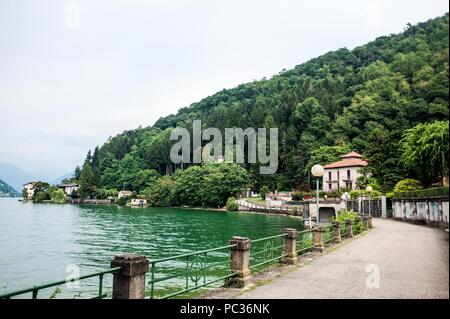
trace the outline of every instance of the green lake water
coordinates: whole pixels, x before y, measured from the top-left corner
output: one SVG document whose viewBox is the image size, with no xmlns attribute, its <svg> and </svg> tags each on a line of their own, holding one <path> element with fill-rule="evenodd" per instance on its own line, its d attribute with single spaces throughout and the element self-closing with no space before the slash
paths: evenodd
<svg viewBox="0 0 450 319">
<path fill-rule="evenodd" d="M 150 208 L 140 209 L 111 206 L 85 206 L 21 203 L 17 199 L 0 198 L 0 294 L 42 283 L 64 279 L 79 269 L 81 275 L 109 268 L 112 257 L 122 253 L 138 253 L 146 256 L 150 260 L 227 245 L 230 238 L 234 236 L 243 236 L 253 239 L 280 234 L 285 227 L 302 229 L 301 220 L 289 217 L 260 214 L 160 208 Z M 79 281 L 79 286 L 62 285 L 58 298 L 87 298 L 96 294 L 98 278 Z M 216 254 L 211 261 L 212 269 L 208 270 L 208 279 L 222 275 L 228 263 L 228 256 L 226 251 Z M 162 294 L 173 291 L 184 285 L 185 278 L 181 276 L 157 285 L 154 290 Z M 184 267 L 184 260 L 165 262 L 158 271 L 157 276 L 164 276 Z M 39 298 L 48 298 L 56 288 L 49 288 L 39 293 Z M 105 291 L 110 293 L 112 275 L 105 275 Z M 19 297 L 29 298 L 31 293 Z"/>
</svg>

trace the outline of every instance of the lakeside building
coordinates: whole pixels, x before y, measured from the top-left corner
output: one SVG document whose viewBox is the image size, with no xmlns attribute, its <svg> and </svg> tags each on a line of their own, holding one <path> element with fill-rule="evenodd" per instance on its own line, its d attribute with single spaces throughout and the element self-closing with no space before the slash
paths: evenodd
<svg viewBox="0 0 450 319">
<path fill-rule="evenodd" d="M 35 190 L 35 186 L 37 182 L 29 182 L 23 185 L 23 186 L 27 193 L 27 198 L 25 199 L 31 199 L 34 194 Z"/>
<path fill-rule="evenodd" d="M 356 189 L 356 182 L 358 177 L 363 176 L 358 170 L 368 165 L 368 161 L 364 160 L 362 155 L 358 153 L 354 152 L 349 153 L 341 156 L 342 160 L 324 166 L 323 183 L 323 191 L 327 191 L 337 190 L 341 188 L 346 188 L 354 190 Z"/>
<path fill-rule="evenodd" d="M 127 196 L 132 196 L 133 192 L 131 191 L 121 190 L 120 192 L 119 190 L 118 197 L 119 198 L 121 198 Z"/>
<path fill-rule="evenodd" d="M 61 184 L 57 185 L 57 187 L 63 190 L 66 195 L 70 196 L 73 192 L 78 190 L 80 186 L 78 184 L 72 183 L 70 184 Z"/>
</svg>

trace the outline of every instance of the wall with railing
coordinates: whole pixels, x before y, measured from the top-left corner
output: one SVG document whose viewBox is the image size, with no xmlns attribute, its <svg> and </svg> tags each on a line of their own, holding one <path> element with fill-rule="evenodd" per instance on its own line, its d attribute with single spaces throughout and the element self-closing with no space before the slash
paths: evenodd
<svg viewBox="0 0 450 319">
<path fill-rule="evenodd" d="M 69 282 L 85 280 L 89 278 L 98 278 L 98 292 L 91 298 L 136 299 L 163 299 L 179 297 L 187 297 L 194 292 L 201 293 L 206 288 L 222 286 L 243 288 L 250 283 L 254 274 L 264 271 L 279 264 L 296 264 L 300 255 L 313 251 L 324 252 L 326 248 L 334 243 L 340 243 L 343 238 L 350 238 L 361 230 L 366 230 L 372 227 L 371 216 L 365 215 L 354 221 L 348 220 L 344 223 L 334 222 L 330 224 L 316 224 L 315 228 L 301 231 L 288 228 L 281 234 L 252 240 L 244 237 L 234 237 L 230 240 L 229 245 L 160 259 L 149 260 L 144 256 L 133 254 L 129 254 L 117 256 L 111 261 L 111 268 L 69 280 L 62 280 L 15 291 L 0 295 L 0 299 L 19 298 L 50 298 L 39 292 L 48 288 L 61 286 Z M 112 292 L 106 292 L 104 288 L 104 277 L 113 275 Z"/>
</svg>

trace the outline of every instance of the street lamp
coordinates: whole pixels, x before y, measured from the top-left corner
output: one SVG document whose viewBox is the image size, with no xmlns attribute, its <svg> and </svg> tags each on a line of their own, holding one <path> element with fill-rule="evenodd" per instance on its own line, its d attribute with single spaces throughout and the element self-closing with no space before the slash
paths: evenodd
<svg viewBox="0 0 450 319">
<path fill-rule="evenodd" d="M 316 204 L 317 202 L 317 221 L 319 221 L 319 178 L 323 176 L 324 172 L 324 169 L 322 165 L 318 164 L 315 164 L 311 169 L 311 174 L 317 178 L 316 186 L 317 184 Z M 311 224 L 311 221 L 310 222 Z"/>
<path fill-rule="evenodd" d="M 373 189 L 370 185 L 366 187 L 366 191 L 368 192 L 369 208 L 369 216 L 371 216 L 371 193 L 373 190 Z"/>
</svg>

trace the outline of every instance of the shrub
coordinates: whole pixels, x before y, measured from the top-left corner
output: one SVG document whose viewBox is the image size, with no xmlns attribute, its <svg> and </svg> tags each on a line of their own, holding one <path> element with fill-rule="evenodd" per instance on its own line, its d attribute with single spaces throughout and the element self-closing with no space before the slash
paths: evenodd
<svg viewBox="0 0 450 319">
<path fill-rule="evenodd" d="M 131 196 L 124 196 L 122 197 L 118 199 L 117 199 L 116 203 L 120 206 L 124 206 L 125 205 L 131 200 Z"/>
<path fill-rule="evenodd" d="M 260 193 L 259 193 L 261 198 L 265 200 L 266 196 L 270 191 L 268 186 L 265 185 L 260 188 Z"/>
<path fill-rule="evenodd" d="M 361 232 L 362 228 L 362 222 L 358 216 L 356 212 L 349 211 L 347 210 L 343 210 L 338 213 L 336 218 L 332 218 L 330 219 L 334 221 L 338 221 L 341 223 L 345 223 L 346 219 L 351 219 L 353 223 L 352 227 L 354 235 L 355 234 L 357 234 Z M 359 219 L 358 223 L 355 221 Z"/>
<path fill-rule="evenodd" d="M 423 188 L 421 183 L 417 180 L 413 179 L 405 179 L 400 181 L 395 185 L 394 192 L 395 193 L 409 191 L 414 191 L 419 190 Z"/>
<path fill-rule="evenodd" d="M 238 206 L 235 197 L 229 197 L 226 203 L 226 206 L 227 210 L 232 211 L 236 211 L 238 210 Z"/>
<path fill-rule="evenodd" d="M 303 200 L 303 193 L 301 192 L 292 192 L 291 195 L 292 200 L 296 201 L 300 201 Z"/>
<path fill-rule="evenodd" d="M 436 188 L 431 188 L 413 191 L 398 192 L 394 194 L 393 198 L 397 199 L 406 198 L 423 198 L 444 197 L 448 197 L 449 195 L 449 187 L 438 187 Z"/>
<path fill-rule="evenodd" d="M 51 193 L 51 199 L 53 203 L 58 204 L 64 204 L 66 201 L 66 196 L 63 190 L 59 189 L 55 190 Z"/>
</svg>

